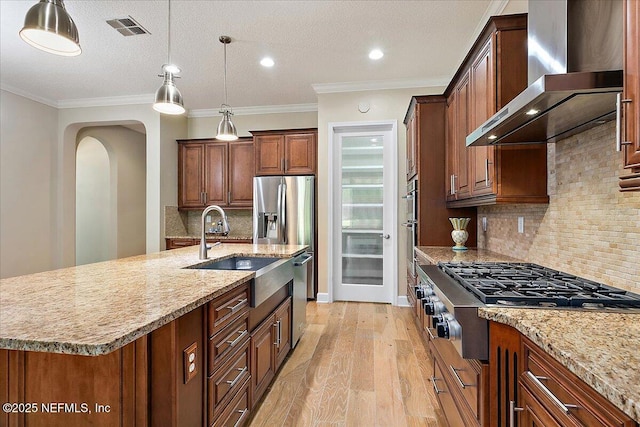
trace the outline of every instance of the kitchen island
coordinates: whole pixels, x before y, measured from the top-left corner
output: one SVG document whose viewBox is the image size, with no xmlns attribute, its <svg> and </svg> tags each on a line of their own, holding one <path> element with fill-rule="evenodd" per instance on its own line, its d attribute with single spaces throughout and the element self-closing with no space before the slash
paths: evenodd
<svg viewBox="0 0 640 427">
<path fill-rule="evenodd" d="M 590 388 L 636 422 L 640 424 L 640 355 L 637 350 L 640 339 L 640 312 L 636 310 L 617 311 L 564 310 L 556 309 L 501 307 L 478 308 L 478 316 L 490 321 L 490 337 L 494 336 L 493 331 L 504 330 L 503 324 L 515 330 L 517 344 L 511 348 L 511 352 L 520 354 L 521 387 L 531 384 L 525 371 L 539 369 L 540 357 L 535 355 L 536 350 L 528 351 L 534 346 L 559 364 L 554 370 L 555 373 L 560 367 L 568 372 L 562 376 L 573 382 L 574 387 Z M 470 250 L 463 252 L 454 252 L 448 247 L 416 247 L 416 256 L 424 263 L 451 262 L 526 262 L 521 260 L 484 250 Z M 587 401 L 595 401 L 600 398 L 591 396 L 580 402 L 587 408 Z M 582 395 L 574 395 L 570 389 L 566 397 L 582 399 Z M 598 424 L 590 424 L 582 420 L 586 425 L 604 425 L 609 420 L 601 419 Z M 530 353 L 534 362 L 528 366 Z M 519 407 L 524 402 L 515 402 Z M 499 345 L 507 346 L 503 340 Z M 486 400 L 496 400 L 495 396 Z"/>
<path fill-rule="evenodd" d="M 1 425 L 19 425 L 26 420 L 31 425 L 186 425 L 183 420 L 203 419 L 186 414 L 204 406 L 206 365 L 208 335 L 227 326 L 224 322 L 227 314 L 249 314 L 248 284 L 255 275 L 254 271 L 230 271 L 191 269 L 187 267 L 236 255 L 286 258 L 293 257 L 305 250 L 306 246 L 278 245 L 222 244 L 209 249 L 209 261 L 199 261 L 197 246 L 4 279 L 0 281 L 0 402 L 9 404 L 0 415 Z M 234 293 L 229 313 L 221 312 L 220 325 L 216 324 L 218 312 L 211 304 Z M 195 354 L 194 378 L 187 375 L 183 356 Z M 185 351 L 192 345 L 196 348 L 190 353 Z"/>
</svg>

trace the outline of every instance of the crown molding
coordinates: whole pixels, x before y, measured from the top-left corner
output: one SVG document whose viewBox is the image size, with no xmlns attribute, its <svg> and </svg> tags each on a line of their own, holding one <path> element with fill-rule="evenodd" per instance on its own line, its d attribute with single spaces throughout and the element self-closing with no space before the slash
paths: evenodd
<svg viewBox="0 0 640 427">
<path fill-rule="evenodd" d="M 318 94 L 330 93 L 351 92 L 380 90 L 404 89 L 434 87 L 446 87 L 450 79 L 444 78 L 426 79 L 383 80 L 379 81 L 351 82 L 335 83 L 326 83 L 312 84 L 314 91 Z"/>
<path fill-rule="evenodd" d="M 31 100 L 54 108 L 58 108 L 58 104 L 56 101 L 46 98 L 38 96 L 12 86 L 1 83 L 0 85 L 0 89 L 14 94 Z"/>
<path fill-rule="evenodd" d="M 238 116 L 241 115 L 276 114 L 287 113 L 317 112 L 319 106 L 313 102 L 308 104 L 290 104 L 282 105 L 260 106 L 239 107 L 233 108 L 233 114 Z M 203 109 L 189 110 L 188 116 L 190 118 L 220 117 L 221 115 L 218 108 L 214 109 Z"/>
<path fill-rule="evenodd" d="M 121 96 L 75 99 L 71 99 L 58 101 L 57 106 L 62 109 L 72 108 L 95 107 L 115 106 L 128 105 L 147 104 L 151 105 L 154 101 L 154 94 L 143 94 L 141 95 Z"/>
</svg>

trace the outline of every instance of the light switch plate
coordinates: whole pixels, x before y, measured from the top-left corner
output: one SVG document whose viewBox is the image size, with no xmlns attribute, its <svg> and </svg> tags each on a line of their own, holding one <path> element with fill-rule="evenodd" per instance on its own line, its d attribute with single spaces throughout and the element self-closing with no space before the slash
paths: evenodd
<svg viewBox="0 0 640 427">
<path fill-rule="evenodd" d="M 518 233 L 524 233 L 524 217 L 518 217 Z"/>
<path fill-rule="evenodd" d="M 183 351 L 183 360 L 184 382 L 186 384 L 197 375 L 198 355 L 197 346 L 197 342 L 194 342 L 188 347 Z"/>
</svg>

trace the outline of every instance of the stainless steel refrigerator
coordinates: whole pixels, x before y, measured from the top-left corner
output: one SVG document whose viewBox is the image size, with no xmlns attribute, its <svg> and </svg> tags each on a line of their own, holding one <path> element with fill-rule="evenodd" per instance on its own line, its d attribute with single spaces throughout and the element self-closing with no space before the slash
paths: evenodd
<svg viewBox="0 0 640 427">
<path fill-rule="evenodd" d="M 294 264 L 293 302 L 292 313 L 293 321 L 292 334 L 292 345 L 296 344 L 305 326 L 307 299 L 315 297 L 314 268 L 314 232 L 315 228 L 314 203 L 314 196 L 315 184 L 313 176 L 269 176 L 254 178 L 253 195 L 253 244 L 280 244 L 309 245 L 308 251 L 295 259 Z"/>
</svg>

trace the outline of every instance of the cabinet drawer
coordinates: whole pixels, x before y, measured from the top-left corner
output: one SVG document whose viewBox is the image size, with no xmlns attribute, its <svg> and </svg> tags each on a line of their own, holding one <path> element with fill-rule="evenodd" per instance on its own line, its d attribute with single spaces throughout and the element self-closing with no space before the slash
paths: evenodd
<svg viewBox="0 0 640 427">
<path fill-rule="evenodd" d="M 249 288 L 247 284 L 246 284 L 226 293 L 213 301 L 209 303 L 208 322 L 208 333 L 210 337 L 216 334 L 216 333 L 248 312 L 249 308 Z"/>
<path fill-rule="evenodd" d="M 478 419 L 479 413 L 479 407 L 478 386 L 480 379 L 480 373 L 469 360 L 463 359 L 456 350 L 450 341 L 439 338 L 431 340 L 432 346 L 435 349 L 443 364 L 442 368 L 443 374 L 448 379 L 450 384 L 457 389 L 458 393 L 453 393 L 461 395 L 476 419 Z"/>
<path fill-rule="evenodd" d="M 208 378 L 208 409 L 210 423 L 221 413 L 224 406 L 242 387 L 246 380 L 250 379 L 249 366 L 249 342 L 247 341 L 242 349 L 230 357 L 213 375 Z"/>
<path fill-rule="evenodd" d="M 235 322 L 225 328 L 209 339 L 208 356 L 208 364 L 209 370 L 208 374 L 211 375 L 220 365 L 224 361 L 226 356 L 232 353 L 246 343 L 250 337 L 248 329 L 248 319 L 249 313 L 247 311 Z"/>
<path fill-rule="evenodd" d="M 466 426 L 457 409 L 454 399 L 449 390 L 446 382 L 444 379 L 439 363 L 434 360 L 434 375 L 431 379 L 434 392 L 444 414 L 450 427 L 466 427 Z"/>
<path fill-rule="evenodd" d="M 524 357 L 524 368 L 520 381 L 562 425 L 607 426 L 636 426 L 635 422 L 628 417 L 599 394 L 558 362 L 545 353 L 525 337 L 523 341 Z"/>
<path fill-rule="evenodd" d="M 249 417 L 250 411 L 249 404 L 250 400 L 249 397 L 251 381 L 246 381 L 241 388 L 241 389 L 229 404 L 225 408 L 217 419 L 209 423 L 214 427 L 239 427 L 244 426 Z"/>
</svg>

